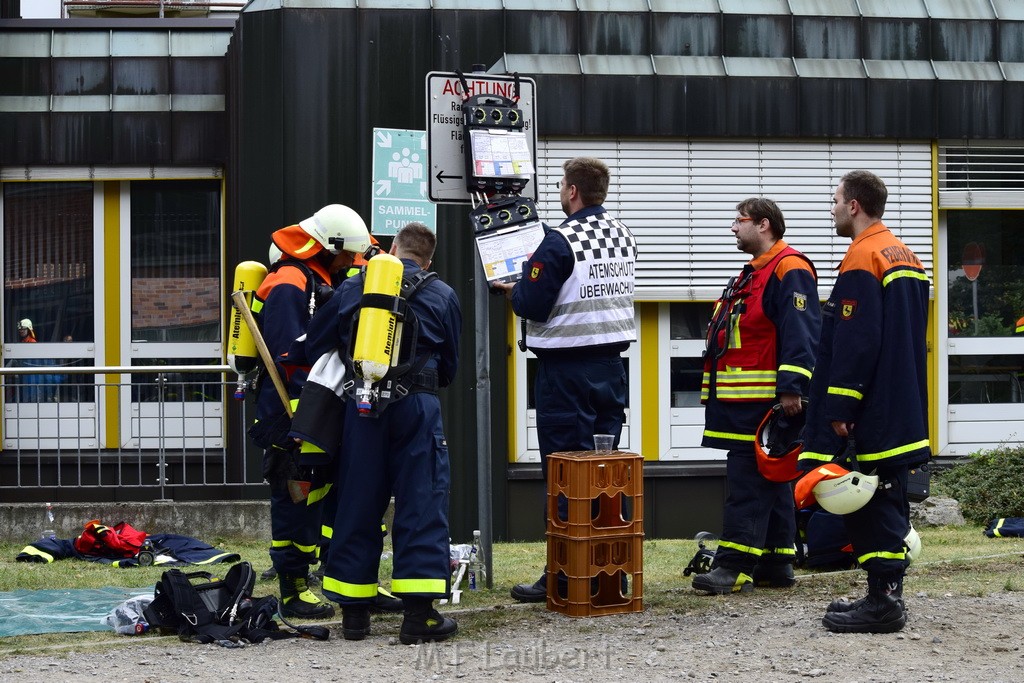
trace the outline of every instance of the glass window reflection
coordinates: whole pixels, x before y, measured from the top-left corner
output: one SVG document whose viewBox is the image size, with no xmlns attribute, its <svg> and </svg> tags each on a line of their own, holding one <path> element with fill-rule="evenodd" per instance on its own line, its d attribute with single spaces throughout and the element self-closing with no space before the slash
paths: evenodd
<svg viewBox="0 0 1024 683">
<path fill-rule="evenodd" d="M 131 217 L 132 339 L 142 341 L 215 342 L 220 340 L 221 293 L 219 260 L 220 252 L 220 184 L 216 181 L 168 181 L 164 182 L 133 182 L 131 188 Z"/>
<path fill-rule="evenodd" d="M 948 237 L 948 332 L 950 337 L 1005 337 L 1015 334 L 1016 323 L 1024 314 L 1024 237 L 1020 228 L 1020 211 L 949 211 L 947 215 Z"/>
</svg>

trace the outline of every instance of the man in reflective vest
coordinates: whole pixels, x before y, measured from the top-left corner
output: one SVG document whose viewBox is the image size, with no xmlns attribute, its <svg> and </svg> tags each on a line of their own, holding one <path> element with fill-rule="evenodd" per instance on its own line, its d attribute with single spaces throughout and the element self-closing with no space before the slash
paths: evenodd
<svg viewBox="0 0 1024 683">
<path fill-rule="evenodd" d="M 797 462 L 801 469 L 818 471 L 855 438 L 856 466 L 865 474 L 879 476 L 879 487 L 863 506 L 842 516 L 859 565 L 867 572 L 868 595 L 856 601 L 834 600 L 827 608 L 822 624 L 832 632 L 885 633 L 902 630 L 907 618 L 902 596 L 904 572 L 909 563 L 907 542 L 910 508 L 906 492 L 910 468 L 928 461 L 931 455 L 928 433 L 927 342 L 929 279 L 919 258 L 881 222 L 887 197 L 885 183 L 873 173 L 861 170 L 845 174 L 835 192 L 832 213 L 837 234 L 852 241 L 839 267 L 836 282 L 825 305 L 817 359 L 811 383 L 804 449 Z"/>
<path fill-rule="evenodd" d="M 790 484 L 768 481 L 757 469 L 754 447 L 755 433 L 763 417 L 774 404 L 780 403 L 786 418 L 797 419 L 803 410 L 802 399 L 808 392 L 821 320 L 816 285 L 816 273 L 808 258 L 781 240 L 786 228 L 783 213 L 772 199 L 751 197 L 737 204 L 732 228 L 737 248 L 753 257 L 731 281 L 716 304 L 708 331 L 702 387 L 705 418 L 702 446 L 727 450 L 726 468 L 728 493 L 723 512 L 723 531 L 710 572 L 694 576 L 693 589 L 713 594 L 748 591 L 756 585 L 782 588 L 794 585 L 796 519 Z"/>
<path fill-rule="evenodd" d="M 512 303 L 513 311 L 526 320 L 526 345 L 539 358 L 535 392 L 538 440 L 543 474 L 547 480 L 547 455 L 557 452 L 594 450 L 594 433 L 614 435 L 613 448 L 617 448 L 625 416 L 627 377 L 621 355 L 637 337 L 634 320 L 634 277 L 637 249 L 631 232 L 603 208 L 611 177 L 607 165 L 596 158 L 578 157 L 563 163 L 564 175 L 559 184 L 561 205 L 567 219 L 558 227 L 548 228 L 540 245 L 524 265 L 524 276 L 515 284 L 495 284 Z M 540 602 L 547 599 L 546 572 L 535 583 L 513 586 L 512 598 L 524 602 Z"/>
</svg>

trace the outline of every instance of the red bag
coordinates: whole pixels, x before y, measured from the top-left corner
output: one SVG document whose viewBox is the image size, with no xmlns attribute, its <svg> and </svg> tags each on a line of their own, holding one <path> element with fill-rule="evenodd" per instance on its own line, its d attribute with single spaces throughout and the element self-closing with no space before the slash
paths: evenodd
<svg viewBox="0 0 1024 683">
<path fill-rule="evenodd" d="M 127 558 L 135 556 L 148 535 L 144 532 L 137 530 L 125 522 L 121 522 L 113 527 L 104 526 L 99 520 L 91 520 L 85 524 L 82 535 L 78 536 L 74 541 L 74 547 L 80 554 L 114 558 Z"/>
</svg>

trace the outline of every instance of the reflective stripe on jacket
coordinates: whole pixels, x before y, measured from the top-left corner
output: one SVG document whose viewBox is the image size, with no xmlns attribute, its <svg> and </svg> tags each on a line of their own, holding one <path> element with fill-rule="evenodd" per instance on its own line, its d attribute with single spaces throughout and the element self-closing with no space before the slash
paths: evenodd
<svg viewBox="0 0 1024 683">
<path fill-rule="evenodd" d="M 880 221 L 856 236 L 840 265 L 837 280 L 823 310 L 822 334 L 811 384 L 804 449 L 799 458 L 800 468 L 810 469 L 833 458 L 845 446 L 845 440 L 834 433 L 831 422 L 853 423 L 858 458 L 867 472 L 880 464 L 914 465 L 931 457 L 928 439 L 926 345 L 929 281 L 920 259 Z"/>
</svg>

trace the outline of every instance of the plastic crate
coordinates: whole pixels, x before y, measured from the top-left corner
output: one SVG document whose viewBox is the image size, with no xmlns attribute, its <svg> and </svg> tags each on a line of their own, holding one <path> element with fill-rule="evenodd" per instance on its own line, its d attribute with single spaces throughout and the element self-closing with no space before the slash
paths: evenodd
<svg viewBox="0 0 1024 683">
<path fill-rule="evenodd" d="M 601 456 L 592 451 L 553 453 L 547 457 L 549 470 L 547 506 L 548 530 L 577 538 L 614 533 L 634 534 L 643 532 L 643 460 L 640 455 L 619 451 Z"/>
<path fill-rule="evenodd" d="M 579 539 L 555 533 L 548 533 L 547 585 L 548 589 L 547 606 L 550 610 L 574 617 L 583 617 L 643 611 L 643 533 L 615 534 Z M 559 591 L 560 582 L 564 589 Z"/>
</svg>

